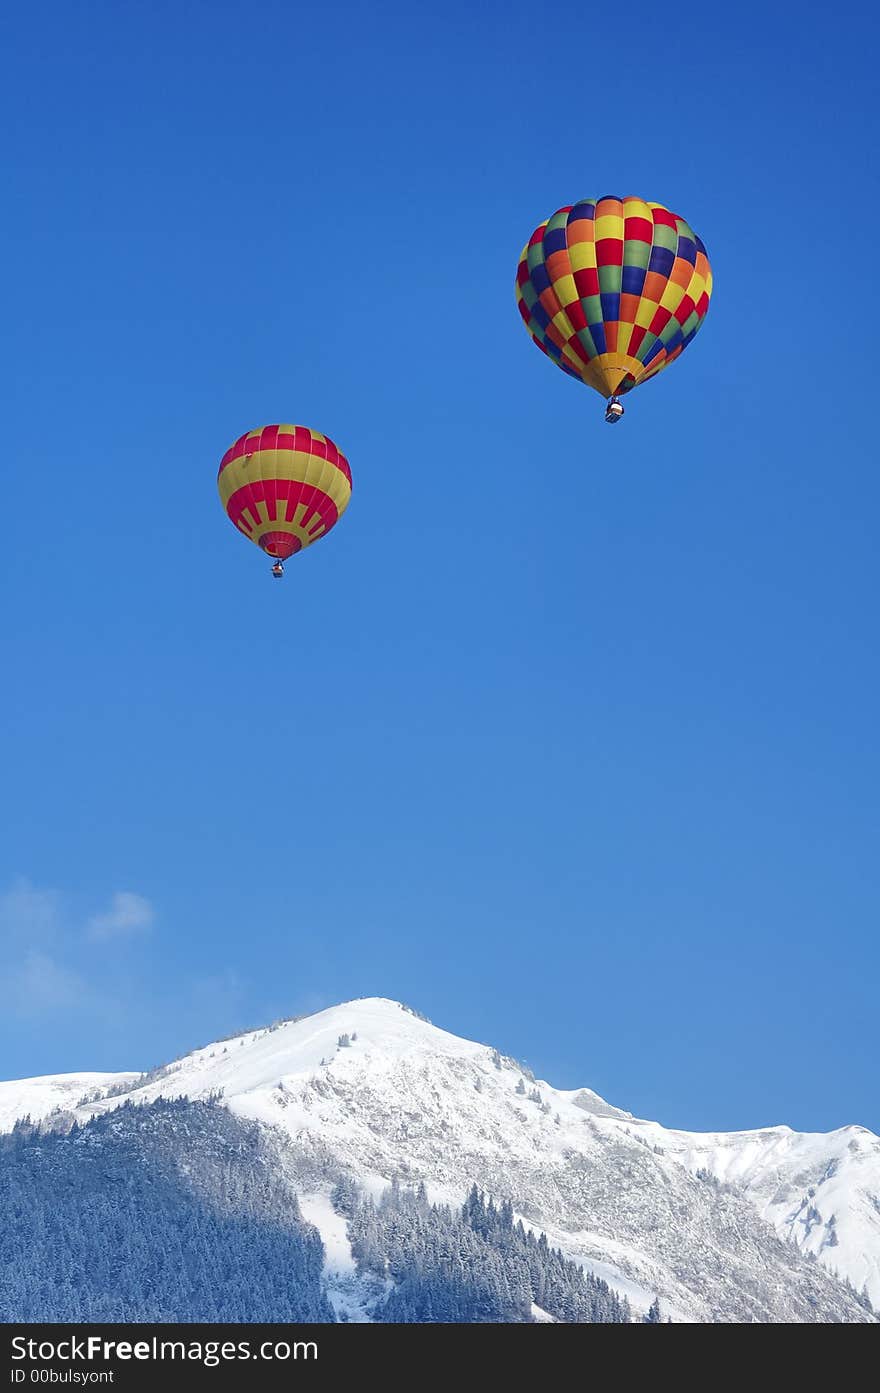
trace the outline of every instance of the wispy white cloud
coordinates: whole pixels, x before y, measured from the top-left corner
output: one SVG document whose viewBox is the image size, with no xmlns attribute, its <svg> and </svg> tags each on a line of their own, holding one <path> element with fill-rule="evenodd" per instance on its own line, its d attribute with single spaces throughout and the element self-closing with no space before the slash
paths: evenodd
<svg viewBox="0 0 880 1393">
<path fill-rule="evenodd" d="M 79 1009 L 91 1004 L 91 993 L 85 978 L 75 971 L 61 964 L 44 952 L 32 951 L 27 954 L 23 962 L 12 972 L 10 982 L 11 990 L 9 1000 L 13 1014 L 22 1017 L 46 1017 L 60 1012 Z"/>
<path fill-rule="evenodd" d="M 50 942 L 57 936 L 62 918 L 61 896 L 54 890 L 37 888 L 24 878 L 14 881 L 11 887 L 0 894 L 0 943 L 8 947 L 22 943 L 29 945 L 36 943 L 43 944 Z"/>
<path fill-rule="evenodd" d="M 148 931 L 152 926 L 155 916 L 152 904 L 146 897 L 131 891 L 118 891 L 113 895 L 110 908 L 102 913 L 91 916 L 86 925 L 86 935 L 90 941 L 105 942 L 109 940 L 125 938 Z"/>
<path fill-rule="evenodd" d="M 103 953 L 100 968 L 96 971 L 95 952 L 87 944 L 121 942 L 150 928 L 156 915 L 148 898 L 130 891 L 115 892 L 107 909 L 86 919 L 76 914 L 70 897 L 19 878 L 0 893 L 0 980 L 3 984 L 4 1010 L 19 1019 L 42 1020 L 55 1014 L 88 1012 L 105 1019 L 122 1010 L 123 997 L 131 1005 L 131 988 L 119 974 L 125 969 L 125 955 Z"/>
</svg>

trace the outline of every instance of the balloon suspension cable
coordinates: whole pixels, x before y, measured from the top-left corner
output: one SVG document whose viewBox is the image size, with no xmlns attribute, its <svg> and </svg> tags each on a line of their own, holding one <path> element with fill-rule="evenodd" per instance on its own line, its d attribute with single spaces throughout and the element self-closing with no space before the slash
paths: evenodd
<svg viewBox="0 0 880 1393">
<path fill-rule="evenodd" d="M 274 562 L 272 569 L 272 573 L 275 578 L 282 578 L 284 574 L 283 562 L 279 559 Z"/>
<path fill-rule="evenodd" d="M 611 396 L 608 401 L 605 414 L 605 419 L 606 423 L 613 424 L 618 422 L 624 414 L 624 408 L 617 396 Z"/>
</svg>

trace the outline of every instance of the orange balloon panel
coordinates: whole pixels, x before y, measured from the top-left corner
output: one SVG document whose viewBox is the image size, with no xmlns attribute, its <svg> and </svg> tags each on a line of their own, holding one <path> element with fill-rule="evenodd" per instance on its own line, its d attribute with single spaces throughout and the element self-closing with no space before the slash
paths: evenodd
<svg viewBox="0 0 880 1393">
<path fill-rule="evenodd" d="M 235 527 L 272 557 L 283 561 L 325 535 L 335 524 L 350 502 L 352 487 L 351 471 L 347 459 L 327 436 L 300 425 L 279 424 L 260 427 L 240 437 L 223 456 L 218 475 L 218 486 L 222 504 Z"/>
</svg>

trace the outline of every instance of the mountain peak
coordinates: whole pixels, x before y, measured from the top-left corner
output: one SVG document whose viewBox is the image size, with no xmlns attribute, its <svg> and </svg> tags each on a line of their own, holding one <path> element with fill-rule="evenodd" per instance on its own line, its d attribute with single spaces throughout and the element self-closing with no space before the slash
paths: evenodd
<svg viewBox="0 0 880 1393">
<path fill-rule="evenodd" d="M 642 1307 L 659 1292 L 667 1311 L 683 1319 L 810 1319 L 800 1247 L 880 1299 L 880 1141 L 859 1127 L 824 1135 L 795 1133 L 785 1126 L 732 1134 L 674 1132 L 612 1106 L 589 1089 L 557 1090 L 496 1049 L 446 1032 L 404 1004 L 385 997 L 365 997 L 209 1044 L 145 1076 L 122 1076 L 110 1092 L 102 1085 L 66 1102 L 81 1122 L 124 1102 L 150 1103 L 162 1097 L 221 1098 L 232 1111 L 285 1135 L 292 1145 L 306 1196 L 347 1175 L 374 1190 L 396 1179 L 426 1184 L 433 1199 L 459 1205 L 474 1182 L 498 1200 L 509 1200 L 521 1220 L 546 1231 L 550 1240 Z M 35 1090 L 0 1084 L 0 1115 L 5 1112 Z M 773 1285 L 763 1283 L 766 1266 L 774 1271 Z M 769 1225 L 793 1244 L 779 1244 Z M 725 1252 L 721 1269 L 710 1256 Z"/>
</svg>

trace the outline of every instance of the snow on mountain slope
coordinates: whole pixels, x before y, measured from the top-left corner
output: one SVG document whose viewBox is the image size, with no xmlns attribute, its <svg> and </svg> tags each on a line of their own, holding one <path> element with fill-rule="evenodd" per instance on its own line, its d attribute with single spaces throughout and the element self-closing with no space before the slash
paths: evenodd
<svg viewBox="0 0 880 1393">
<path fill-rule="evenodd" d="M 233 1111 L 283 1130 L 294 1141 L 304 1169 L 296 1188 L 307 1194 L 320 1229 L 330 1224 L 323 1195 L 340 1172 L 376 1188 L 395 1178 L 425 1182 L 432 1197 L 458 1203 L 473 1181 L 498 1198 L 509 1197 L 523 1220 L 546 1230 L 551 1242 L 646 1306 L 657 1291 L 668 1314 L 690 1320 L 854 1320 L 862 1314 L 845 1292 L 755 1215 L 756 1204 L 787 1236 L 798 1237 L 798 1224 L 788 1213 L 803 1176 L 813 1175 L 828 1147 L 839 1151 L 838 1191 L 822 1191 L 826 1235 L 833 1196 L 839 1242 L 818 1252 L 821 1260 L 858 1279 L 880 1256 L 880 1200 L 875 1214 L 869 1195 L 880 1192 L 880 1170 L 871 1135 L 852 1128 L 825 1138 L 800 1138 L 785 1131 L 700 1138 L 638 1121 L 587 1090 L 559 1091 L 525 1076 L 521 1067 L 487 1047 L 450 1035 L 388 1000 L 367 998 L 199 1050 L 134 1086 L 132 1101 L 185 1094 L 193 1098 L 220 1091 Z M 119 1105 L 117 1098 L 96 1101 L 80 1111 L 82 1117 Z M 709 1183 L 698 1170 L 747 1186 L 748 1201 L 737 1187 Z M 791 1139 L 787 1147 L 741 1140 L 779 1135 Z M 857 1138 L 865 1159 L 857 1172 L 849 1143 Z M 804 1214 L 801 1236 L 813 1237 L 817 1225 Z M 339 1281 L 339 1300 L 357 1300 Z"/>
<path fill-rule="evenodd" d="M 739 1187 L 783 1238 L 791 1239 L 830 1269 L 849 1279 L 858 1291 L 866 1290 L 876 1308 L 880 1309 L 880 1138 L 860 1126 L 848 1126 L 829 1133 L 798 1133 L 783 1125 L 749 1132 L 696 1134 L 669 1130 L 657 1124 L 633 1122 L 633 1128 L 683 1162 L 694 1173 L 703 1170 Z"/>
<path fill-rule="evenodd" d="M 343 1215 L 337 1215 L 328 1195 L 320 1192 L 310 1195 L 299 1195 L 299 1211 L 307 1222 L 315 1225 L 324 1246 L 324 1289 L 338 1321 L 369 1323 L 365 1285 L 359 1278 Z"/>
<path fill-rule="evenodd" d="M 303 1218 L 317 1229 L 323 1242 L 325 1255 L 323 1277 L 326 1293 L 338 1320 L 353 1323 L 371 1323 L 368 1306 L 387 1294 L 387 1284 L 376 1278 L 366 1279 L 359 1275 L 348 1237 L 346 1219 L 334 1211 L 328 1193 L 299 1194 L 299 1206 Z"/>
<path fill-rule="evenodd" d="M 133 1083 L 140 1075 L 132 1073 L 98 1073 L 92 1072 L 53 1075 L 0 1083 L 0 1132 L 10 1130 L 17 1119 L 29 1115 L 32 1121 L 41 1120 L 58 1108 L 65 1109 L 72 1108 L 87 1095 L 96 1097 L 103 1096 L 109 1086 Z"/>
</svg>

